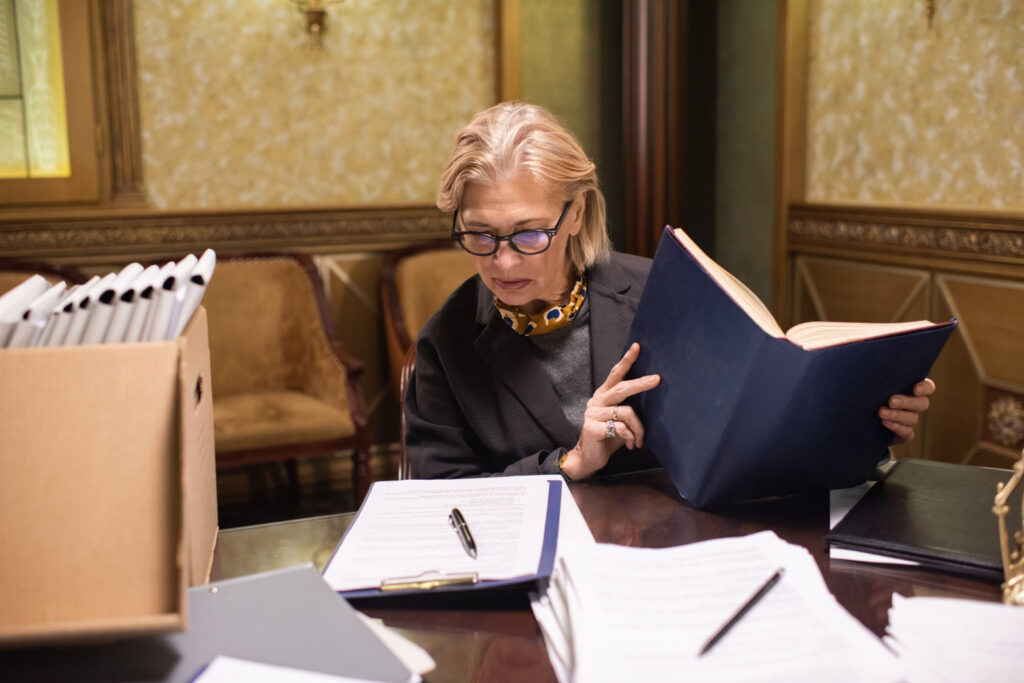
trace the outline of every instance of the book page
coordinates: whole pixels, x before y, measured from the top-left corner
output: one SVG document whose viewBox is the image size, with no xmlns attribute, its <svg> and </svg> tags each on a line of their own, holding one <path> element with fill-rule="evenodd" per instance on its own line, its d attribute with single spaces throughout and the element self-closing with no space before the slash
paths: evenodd
<svg viewBox="0 0 1024 683">
<path fill-rule="evenodd" d="M 934 326 L 936 324 L 926 320 L 891 323 L 866 323 L 819 321 L 811 321 L 794 326 L 786 332 L 785 337 L 794 343 L 806 349 L 822 348 L 860 340 L 893 335 Z"/>
<path fill-rule="evenodd" d="M 521 476 L 454 480 L 412 480 L 375 482 L 357 516 L 323 573 L 325 581 L 336 591 L 378 588 L 384 579 L 415 577 L 425 572 L 454 573 L 477 572 L 481 581 L 536 575 L 543 546 L 549 491 L 549 477 Z M 477 548 L 476 559 L 468 554 L 448 518 L 453 508 L 458 508 L 464 516 Z"/>
<path fill-rule="evenodd" d="M 676 238 L 682 245 L 700 264 L 729 296 L 746 312 L 749 317 L 771 336 L 779 338 L 785 337 L 785 334 L 764 303 L 743 283 L 703 252 L 697 244 L 680 228 L 675 228 L 673 232 Z"/>
<path fill-rule="evenodd" d="M 1021 663 L 1024 659 L 1024 640 L 1019 636 L 1024 630 L 1024 611 L 1019 606 L 952 598 L 919 596 L 906 597 L 894 592 L 889 613 L 888 642 L 892 644 L 912 681 L 1012 681 L 1021 679 Z"/>
</svg>

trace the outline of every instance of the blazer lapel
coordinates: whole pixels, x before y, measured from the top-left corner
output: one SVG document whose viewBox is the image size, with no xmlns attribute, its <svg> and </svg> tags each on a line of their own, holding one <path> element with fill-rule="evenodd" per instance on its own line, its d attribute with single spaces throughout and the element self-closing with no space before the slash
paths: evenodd
<svg viewBox="0 0 1024 683">
<path fill-rule="evenodd" d="M 531 416 L 537 421 L 552 439 L 553 444 L 569 446 L 575 443 L 578 435 L 567 419 L 551 384 L 532 352 L 529 342 L 523 337 L 511 331 L 496 313 L 488 290 L 481 285 L 477 313 L 478 322 L 486 325 L 474 344 L 477 352 Z"/>
<path fill-rule="evenodd" d="M 633 286 L 615 263 L 608 262 L 595 267 L 589 274 L 588 295 L 591 300 L 591 341 L 593 377 L 596 386 L 600 386 L 606 379 L 613 365 L 620 360 L 625 351 L 625 345 L 636 307 L 636 300 L 624 296 Z"/>
</svg>

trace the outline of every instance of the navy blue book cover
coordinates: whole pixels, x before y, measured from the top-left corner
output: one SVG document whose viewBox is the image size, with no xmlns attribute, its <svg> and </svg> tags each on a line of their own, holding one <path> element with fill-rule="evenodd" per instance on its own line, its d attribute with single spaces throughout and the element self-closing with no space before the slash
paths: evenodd
<svg viewBox="0 0 1024 683">
<path fill-rule="evenodd" d="M 893 394 L 910 392 L 914 384 L 925 377 L 957 323 L 953 320 L 917 330 L 809 350 L 768 334 L 745 312 L 666 227 L 661 240 L 626 343 L 639 342 L 642 350 L 629 376 L 661 374 L 661 385 L 633 398 L 645 429 L 645 446 L 659 459 L 682 496 L 695 506 L 702 507 L 816 489 L 852 486 L 867 479 L 886 456 L 893 434 L 881 424 L 876 412 Z"/>
</svg>

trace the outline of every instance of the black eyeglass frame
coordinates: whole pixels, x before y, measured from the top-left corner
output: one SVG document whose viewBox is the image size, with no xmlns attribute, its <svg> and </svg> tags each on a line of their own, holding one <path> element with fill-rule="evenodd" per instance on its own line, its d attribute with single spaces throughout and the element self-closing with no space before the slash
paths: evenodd
<svg viewBox="0 0 1024 683">
<path fill-rule="evenodd" d="M 462 231 L 456 230 L 458 215 L 458 208 L 453 215 L 451 237 L 468 253 L 479 256 L 488 256 L 497 253 L 502 242 L 507 242 L 512 249 L 524 255 L 535 255 L 545 252 L 550 246 L 553 238 L 559 230 L 574 200 L 570 199 L 566 202 L 560 215 L 554 227 L 550 229 L 530 229 L 517 231 L 505 236 L 499 236 L 489 232 L 468 230 Z M 515 237 L 525 233 L 543 233 L 547 235 L 547 242 L 543 249 L 536 251 L 524 251 L 513 241 Z M 495 242 L 492 250 L 484 252 L 471 251 L 462 240 L 463 235 L 486 235 Z"/>
</svg>

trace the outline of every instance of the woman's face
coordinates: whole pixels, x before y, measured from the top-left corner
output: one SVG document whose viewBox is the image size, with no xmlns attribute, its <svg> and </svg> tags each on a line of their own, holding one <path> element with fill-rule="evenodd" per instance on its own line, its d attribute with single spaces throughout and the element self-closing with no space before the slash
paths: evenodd
<svg viewBox="0 0 1024 683">
<path fill-rule="evenodd" d="M 473 256 L 477 270 L 486 287 L 505 304 L 512 305 L 529 314 L 541 311 L 553 304 L 561 304 L 568 293 L 570 280 L 575 275 L 568 254 L 568 239 L 581 229 L 584 204 L 582 197 L 577 196 L 547 250 L 539 254 L 525 255 L 516 251 L 506 242 L 501 242 L 497 252 L 488 256 Z M 521 172 L 493 186 L 469 182 L 465 188 L 458 220 L 460 230 L 482 231 L 504 236 L 520 230 L 554 228 L 565 204 L 561 196 L 538 183 L 528 173 Z"/>
</svg>

